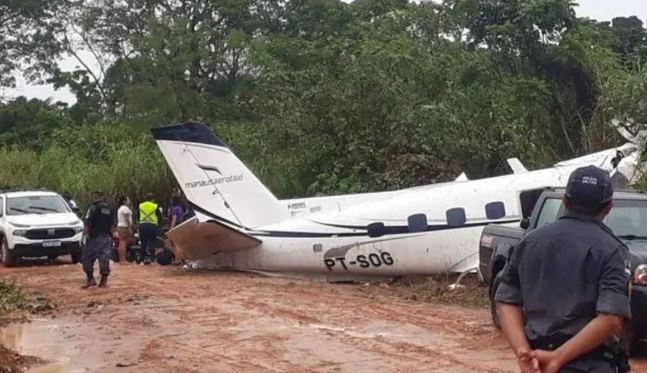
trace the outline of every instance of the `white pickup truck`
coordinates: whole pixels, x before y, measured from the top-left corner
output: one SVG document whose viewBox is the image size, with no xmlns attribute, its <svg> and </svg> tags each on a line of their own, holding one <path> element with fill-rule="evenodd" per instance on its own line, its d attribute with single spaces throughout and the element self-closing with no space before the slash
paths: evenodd
<svg viewBox="0 0 647 373">
<path fill-rule="evenodd" d="M 23 257 L 46 257 L 53 259 L 65 255 L 71 255 L 73 263 L 78 263 L 81 259 L 81 243 L 83 232 L 83 223 L 59 194 L 47 191 L 31 190 L 27 191 L 0 191 L 0 259 L 5 267 L 11 267 L 16 265 L 18 260 Z"/>
</svg>

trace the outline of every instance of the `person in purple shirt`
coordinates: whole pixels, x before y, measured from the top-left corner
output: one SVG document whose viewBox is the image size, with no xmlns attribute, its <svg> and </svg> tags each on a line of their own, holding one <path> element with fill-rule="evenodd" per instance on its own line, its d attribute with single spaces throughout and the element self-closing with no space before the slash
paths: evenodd
<svg viewBox="0 0 647 373">
<path fill-rule="evenodd" d="M 172 202 L 172 208 L 170 214 L 170 230 L 182 223 L 184 215 L 184 209 L 178 197 L 173 197 Z"/>
<path fill-rule="evenodd" d="M 172 196 L 172 208 L 170 214 L 170 225 L 169 230 L 173 229 L 182 223 L 185 213 L 184 209 L 178 196 Z M 181 265 L 183 260 L 176 253 L 175 260 L 175 265 Z"/>
</svg>

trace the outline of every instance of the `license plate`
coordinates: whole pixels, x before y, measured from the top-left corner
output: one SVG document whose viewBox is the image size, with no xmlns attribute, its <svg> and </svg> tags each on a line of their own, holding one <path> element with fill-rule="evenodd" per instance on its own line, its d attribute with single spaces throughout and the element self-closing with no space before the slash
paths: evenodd
<svg viewBox="0 0 647 373">
<path fill-rule="evenodd" d="M 59 241 L 46 241 L 48 242 L 43 242 L 42 245 L 44 247 L 59 247 L 61 246 L 61 242 Z"/>
</svg>

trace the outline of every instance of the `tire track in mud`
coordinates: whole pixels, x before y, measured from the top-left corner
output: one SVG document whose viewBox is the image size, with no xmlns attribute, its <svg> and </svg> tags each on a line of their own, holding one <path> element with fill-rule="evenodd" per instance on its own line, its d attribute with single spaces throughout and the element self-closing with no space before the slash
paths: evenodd
<svg viewBox="0 0 647 373">
<path fill-rule="evenodd" d="M 285 290 L 279 290 L 276 297 L 277 289 L 273 289 L 274 296 L 266 302 L 259 301 L 258 294 L 266 294 L 266 286 L 248 287 L 238 296 L 246 308 L 256 310 L 265 315 L 288 320 L 294 325 L 311 324 L 321 322 L 320 318 L 312 316 L 307 313 L 308 309 L 321 304 L 321 289 L 317 289 L 319 294 L 303 294 L 311 291 L 300 292 L 299 296 L 314 296 L 313 299 L 301 299 L 300 306 L 297 310 L 281 307 L 281 305 L 291 305 L 295 302 L 285 302 L 285 298 L 297 295 Z M 378 352 L 382 356 L 392 361 L 397 359 L 408 366 L 417 363 L 428 363 L 441 359 L 447 362 L 440 366 L 462 365 L 470 369 L 478 369 L 478 366 L 470 365 L 454 359 L 449 355 L 425 347 L 404 343 L 394 345 L 390 342 L 363 338 L 351 337 L 342 333 L 329 332 L 328 336 L 338 334 L 337 338 L 345 344 L 361 351 L 372 353 Z M 340 309 L 346 309 L 359 301 L 361 309 L 368 306 L 368 300 L 352 296 L 342 300 L 346 305 Z M 393 310 L 385 309 L 377 313 L 377 316 L 384 316 L 391 313 L 392 318 L 398 319 L 403 316 L 410 317 L 410 314 L 397 314 L 393 318 Z M 257 296 L 252 300 L 246 300 L 245 293 L 249 291 Z M 207 286 L 195 287 L 204 291 L 209 290 Z M 334 365 L 339 366 L 340 364 L 322 362 L 323 365 Z M 443 322 L 440 320 L 433 323 L 434 327 Z M 287 287 L 290 291 L 296 286 L 292 285 Z M 348 322 L 348 315 L 344 315 L 345 321 Z M 310 303 L 305 308 L 302 303 Z M 282 302 L 276 302 L 275 299 L 282 299 Z M 321 287 L 315 284 L 315 288 Z M 354 317 L 358 320 L 362 317 Z M 375 308 L 368 307 L 374 311 Z M 423 357 L 416 356 L 423 355 Z"/>
<path fill-rule="evenodd" d="M 207 312 L 207 315 L 191 315 L 191 323 L 200 325 L 201 332 L 204 336 L 203 340 L 208 340 L 216 334 L 217 343 L 207 344 L 201 343 L 196 351 L 195 344 L 184 342 L 175 337 L 173 348 L 182 350 L 193 355 L 193 360 L 203 360 L 218 364 L 225 360 L 227 367 L 246 372 L 265 371 L 284 371 L 315 372 L 281 359 L 284 352 L 278 347 L 286 338 L 274 336 L 253 336 L 245 338 L 241 338 L 225 331 L 229 328 L 233 328 L 240 323 L 235 321 L 233 315 L 242 316 L 243 308 L 233 311 L 224 309 L 221 305 L 214 305 L 206 309 L 195 307 L 192 311 L 202 313 Z M 204 298 L 206 292 L 212 298 L 214 288 L 208 285 L 193 286 L 191 291 L 180 291 L 186 297 L 197 297 Z M 218 291 L 220 296 L 226 295 L 235 299 L 225 298 L 229 307 L 234 306 L 238 299 L 244 300 L 249 289 L 247 289 L 241 293 L 239 292 L 223 290 Z M 253 346 L 262 345 L 257 348 L 247 346 L 246 353 L 247 357 L 240 358 L 222 351 L 234 351 L 247 342 L 253 342 Z M 258 359 L 271 361 L 271 363 L 262 364 L 248 362 L 249 356 Z M 160 305 L 151 307 L 153 310 L 170 311 L 168 307 Z M 289 316 L 296 316 L 296 314 L 289 314 Z M 192 338 L 198 337 L 194 334 Z"/>
<path fill-rule="evenodd" d="M 400 360 L 410 365 L 411 360 L 420 363 L 427 363 L 441 359 L 445 361 L 445 366 L 449 367 L 458 365 L 471 369 L 483 369 L 477 365 L 452 358 L 451 354 L 440 352 L 431 348 L 402 342 L 394 344 L 386 340 L 359 338 L 350 336 L 345 333 L 330 331 L 328 335 L 335 335 L 346 344 L 366 352 L 378 352 L 383 356 L 393 360 Z M 398 307 L 390 307 L 370 305 L 370 301 L 352 295 L 342 300 L 343 305 L 338 309 L 345 310 L 359 302 L 365 319 L 370 314 L 379 318 L 387 318 L 396 320 L 401 319 L 409 320 L 408 323 L 430 329 L 443 329 L 455 335 L 459 331 L 448 326 L 444 319 L 437 317 L 426 319 L 422 322 L 410 312 L 400 312 Z M 244 302 L 247 307 L 259 309 L 276 317 L 280 317 L 292 321 L 296 324 L 313 323 L 320 323 L 320 319 L 303 312 L 303 308 L 317 308 L 310 304 L 306 307 L 300 306 L 298 310 L 288 309 L 280 305 L 286 305 L 286 301 L 279 303 L 270 299 L 268 304 L 256 300 Z M 310 303 L 321 303 L 321 289 L 317 289 L 318 294 L 312 299 L 303 299 L 307 296 L 312 296 L 309 291 L 302 292 L 301 296 L 302 304 L 306 301 Z M 280 289 L 274 289 L 274 293 L 279 292 L 286 296 L 292 296 L 296 295 Z M 486 371 L 501 372 L 500 366 Z M 342 312 L 345 322 L 350 322 L 348 315 Z M 355 319 L 362 319 L 357 317 L 356 313 L 352 313 Z M 331 308 L 331 303 L 326 306 Z M 476 325 L 479 330 L 481 325 Z M 481 329 L 479 334 L 484 334 Z M 459 322 L 456 326 L 462 326 Z"/>
<path fill-rule="evenodd" d="M 80 266 L 46 266 L 0 269 L 0 277 L 13 279 L 26 288 L 44 293 L 60 307 L 57 316 L 80 328 L 95 328 L 121 342 L 103 359 L 109 359 L 113 368 L 120 356 L 135 356 L 136 364 L 129 373 L 182 373 L 234 371 L 244 373 L 268 372 L 343 373 L 419 372 L 460 373 L 477 371 L 492 373 L 516 372 L 515 364 L 507 345 L 490 323 L 488 311 L 402 300 L 391 296 L 363 295 L 361 285 L 337 285 L 227 272 L 182 272 L 176 268 L 151 266 L 114 265 L 108 289 L 79 290 L 84 278 Z"/>
<path fill-rule="evenodd" d="M 436 344 L 430 342 L 424 346 L 400 341 L 392 341 L 378 333 L 375 337 L 357 337 L 362 332 L 342 330 L 336 330 L 334 326 L 330 328 L 324 328 L 326 334 L 333 336 L 349 346 L 365 352 L 376 352 L 392 361 L 397 360 L 408 365 L 413 361 L 419 364 L 427 364 L 432 362 L 438 367 L 445 368 L 461 366 L 470 370 L 478 370 L 488 372 L 502 372 L 501 367 L 496 360 L 496 366 L 489 368 L 484 367 L 480 364 L 452 357 L 459 350 L 463 350 L 458 343 L 448 343 L 448 339 L 455 340 L 459 338 L 468 339 L 467 335 L 463 336 L 455 329 L 449 327 L 438 317 L 432 315 L 432 322 L 423 322 L 431 320 L 419 318 L 419 312 L 402 312 L 396 307 L 391 306 L 373 305 L 373 307 L 362 308 L 363 319 L 370 318 L 381 319 L 388 315 L 390 319 L 399 320 L 409 320 L 402 326 L 411 325 L 426 329 L 442 329 L 442 333 L 449 331 L 452 337 L 444 336 L 445 342 Z M 290 310 L 281 309 L 279 305 L 264 303 L 256 301 L 246 303 L 252 307 L 264 310 L 278 316 L 296 320 L 299 323 L 321 321 L 308 315 Z M 339 317 L 344 318 L 346 322 L 350 321 L 345 313 L 339 313 Z M 350 298 L 343 301 L 348 307 Z M 338 321 L 333 325 L 342 325 Z M 449 349 L 453 352 L 442 352 Z M 465 349 L 466 354 L 472 353 Z M 476 328 L 481 326 L 476 324 Z M 473 350 L 475 346 L 471 346 Z"/>
</svg>

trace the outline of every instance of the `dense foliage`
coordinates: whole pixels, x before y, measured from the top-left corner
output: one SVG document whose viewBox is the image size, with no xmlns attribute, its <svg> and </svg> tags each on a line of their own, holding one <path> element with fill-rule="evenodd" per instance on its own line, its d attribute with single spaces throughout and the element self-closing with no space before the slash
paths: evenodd
<svg viewBox="0 0 647 373">
<path fill-rule="evenodd" d="M 356 0 L 350 4 L 335 0 L 295 0 L 284 2 L 269 0 L 62 0 L 45 2 L 0 0 L 0 82 L 8 85 L 20 59 L 30 79 L 41 79 L 72 90 L 78 98 L 74 106 L 21 98 L 0 103 L 0 184 L 39 186 L 69 191 L 83 200 L 91 188 L 102 188 L 114 195 L 128 193 L 136 197 L 151 189 L 161 197 L 167 195 L 174 182 L 147 129 L 153 126 L 192 119 L 207 122 L 279 197 L 392 189 L 452 179 L 465 170 L 470 179 L 507 172 L 504 159 L 516 156 L 532 168 L 620 143 L 608 125 L 613 118 L 647 121 L 646 82 L 647 33 L 640 18 L 630 17 L 601 22 L 576 17 L 574 4 L 567 0 L 454 0 L 414 3 L 403 0 Z M 63 72 L 52 61 L 65 54 L 79 57 L 78 71 Z M 99 71 L 90 70 L 79 54 L 82 50 L 91 52 L 99 62 Z M 33 31 L 34 37 L 18 38 L 21 28 L 2 34 L 14 24 Z"/>
</svg>

